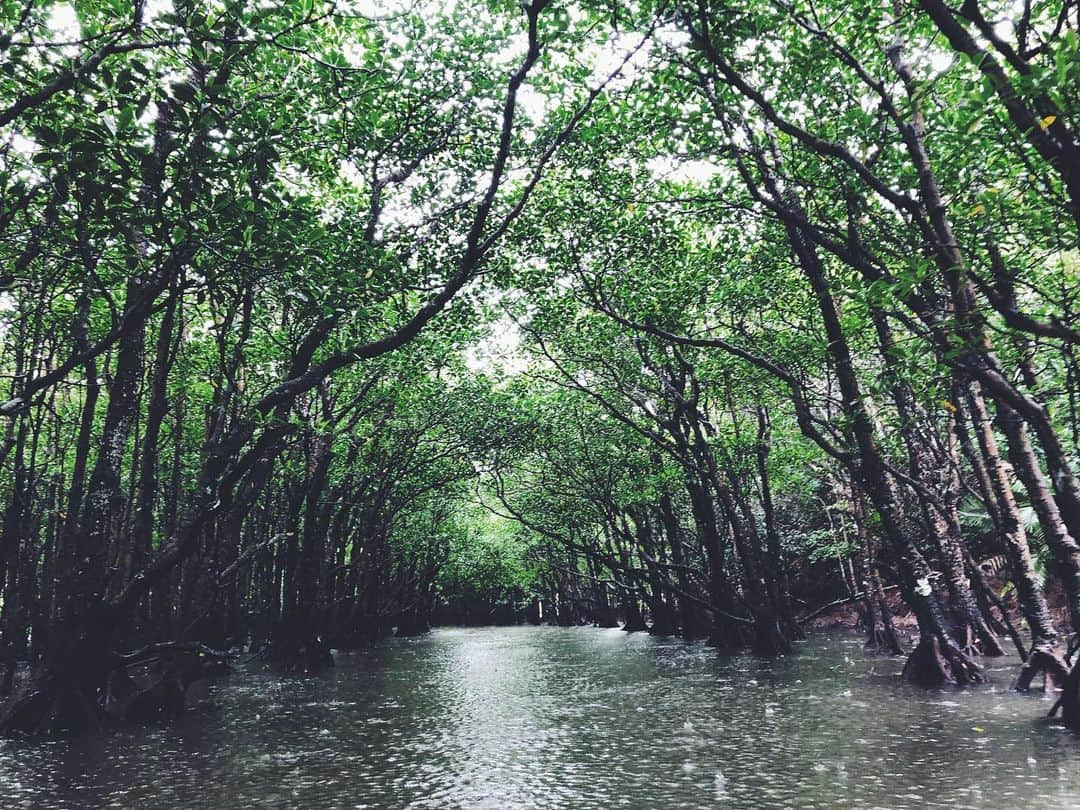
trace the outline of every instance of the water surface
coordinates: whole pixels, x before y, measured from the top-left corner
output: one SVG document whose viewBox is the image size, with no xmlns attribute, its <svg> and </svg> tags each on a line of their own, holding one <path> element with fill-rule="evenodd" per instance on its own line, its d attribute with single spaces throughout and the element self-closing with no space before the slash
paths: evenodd
<svg viewBox="0 0 1080 810">
<path fill-rule="evenodd" d="M 0 743 L 0 805 L 6 808 L 152 808 L 158 810 L 269 808 L 577 808 L 607 807 L 854 808 L 990 807 L 1072 808 L 1080 806 L 1080 740 L 1041 719 L 1052 699 L 1007 692 L 1016 661 L 993 662 L 990 685 L 976 689 L 928 691 L 906 686 L 897 677 L 901 661 L 868 655 L 854 635 L 825 635 L 799 645 L 797 654 L 777 661 L 723 655 L 701 644 L 595 628 L 439 629 L 426 638 L 389 641 L 371 651 L 339 654 L 337 668 L 317 680 L 283 678 L 249 668 L 213 685 L 208 699 L 175 725 L 73 741 Z"/>
</svg>

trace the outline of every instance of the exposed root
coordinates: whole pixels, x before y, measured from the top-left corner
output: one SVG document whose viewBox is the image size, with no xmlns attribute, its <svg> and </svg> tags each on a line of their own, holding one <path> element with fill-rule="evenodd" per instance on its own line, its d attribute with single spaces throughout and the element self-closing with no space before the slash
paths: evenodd
<svg viewBox="0 0 1080 810">
<path fill-rule="evenodd" d="M 189 643 L 162 643 L 150 645 L 129 654 L 108 656 L 106 664 L 99 655 L 99 666 L 79 665 L 77 658 L 65 666 L 38 675 L 24 693 L 11 701 L 0 718 L 0 732 L 39 735 L 92 732 L 107 726 L 131 722 L 143 723 L 175 719 L 205 684 L 207 661 L 220 665 L 228 655 Z"/>
<path fill-rule="evenodd" d="M 776 657 L 789 654 L 792 648 L 790 639 L 782 631 L 778 618 L 774 616 L 763 615 L 758 617 L 754 624 L 754 631 L 753 650 L 755 654 L 765 657 Z"/>
<path fill-rule="evenodd" d="M 964 685 L 983 682 L 985 679 L 980 667 L 955 644 L 942 644 L 936 636 L 925 634 L 909 656 L 903 670 L 903 676 L 913 683 L 931 687 L 952 684 Z"/>
<path fill-rule="evenodd" d="M 887 629 L 883 624 L 877 624 L 872 630 L 868 632 L 865 646 L 879 653 L 887 655 L 902 655 L 904 651 L 898 637 L 894 634 L 890 634 Z"/>
<path fill-rule="evenodd" d="M 1054 687 L 1061 687 L 1067 680 L 1070 674 L 1068 665 L 1053 645 L 1045 644 L 1038 644 L 1032 648 L 1030 654 L 1018 673 L 1012 688 L 1018 691 L 1029 691 L 1033 680 L 1040 672 L 1044 673 Z"/>
<path fill-rule="evenodd" d="M 1062 693 L 1048 714 L 1049 718 L 1055 716 L 1060 708 L 1064 725 L 1073 732 L 1080 732 L 1080 666 L 1075 665 L 1064 680 L 1062 686 Z"/>
</svg>

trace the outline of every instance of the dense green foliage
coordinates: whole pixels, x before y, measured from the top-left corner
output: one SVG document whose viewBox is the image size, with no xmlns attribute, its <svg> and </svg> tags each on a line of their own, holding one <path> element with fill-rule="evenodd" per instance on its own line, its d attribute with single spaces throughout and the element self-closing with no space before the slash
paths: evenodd
<svg viewBox="0 0 1080 810">
<path fill-rule="evenodd" d="M 918 630 L 907 673 L 917 682 L 981 682 L 980 655 L 1000 654 L 1009 639 L 1025 657 L 1021 689 L 1040 671 L 1065 684 L 1065 719 L 1080 721 L 1080 682 L 1063 641 L 1080 628 L 1079 307 L 1080 142 L 1077 137 L 1080 22 L 1068 4 L 750 2 L 348 4 L 164 2 L 0 3 L 0 420 L 3 691 L 14 692 L 19 661 L 33 670 L 1 721 L 8 728 L 52 731 L 134 714 L 130 671 L 175 655 L 169 675 L 148 688 L 156 712 L 186 686 L 181 654 L 244 642 L 289 669 L 317 669 L 335 648 L 425 629 L 432 615 L 590 621 L 784 654 L 801 634 L 801 601 L 851 598 L 873 644 L 899 654 L 895 588 Z"/>
</svg>

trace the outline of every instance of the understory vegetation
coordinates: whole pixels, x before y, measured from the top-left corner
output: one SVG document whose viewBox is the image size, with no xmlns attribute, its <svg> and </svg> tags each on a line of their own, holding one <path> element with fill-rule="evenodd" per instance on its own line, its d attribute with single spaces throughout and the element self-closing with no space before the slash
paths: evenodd
<svg viewBox="0 0 1080 810">
<path fill-rule="evenodd" d="M 2 1 L 0 7 L 0 684 L 2 730 L 46 734 L 170 716 L 182 710 L 186 690 L 242 649 L 287 672 L 313 673 L 333 663 L 332 651 L 428 630 L 431 623 L 552 622 L 674 634 L 765 656 L 787 655 L 820 607 L 852 604 L 871 647 L 906 658 L 904 677 L 924 685 L 984 682 L 985 658 L 1018 651 L 1017 690 L 1047 683 L 1067 726 L 1080 729 L 1080 666 L 1073 665 L 1080 620 L 1080 135 L 1080 11 L 1074 2 L 761 0 L 359 2 Z"/>
</svg>

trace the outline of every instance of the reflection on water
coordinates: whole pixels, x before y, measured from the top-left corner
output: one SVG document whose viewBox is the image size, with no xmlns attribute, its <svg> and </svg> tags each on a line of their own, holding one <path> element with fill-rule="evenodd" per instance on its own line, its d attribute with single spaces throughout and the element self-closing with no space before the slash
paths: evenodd
<svg viewBox="0 0 1080 810">
<path fill-rule="evenodd" d="M 338 655 L 338 668 L 319 680 L 286 679 L 259 672 L 242 672 L 212 687 L 210 700 L 173 726 L 76 741 L 0 742 L 0 806 L 7 808 L 270 808 L 523 807 L 561 808 L 626 807 L 836 808 L 1001 807 L 1070 808 L 1080 806 L 1080 740 L 1040 719 L 1052 703 L 1048 697 L 1015 695 L 1006 691 L 1015 661 L 993 662 L 989 687 L 923 692 L 897 680 L 900 661 L 869 656 L 854 636 L 820 636 L 799 646 L 798 654 L 778 661 L 722 655 L 704 645 L 598 629 L 440 629 L 427 638 L 391 641 L 371 651 Z"/>
</svg>

